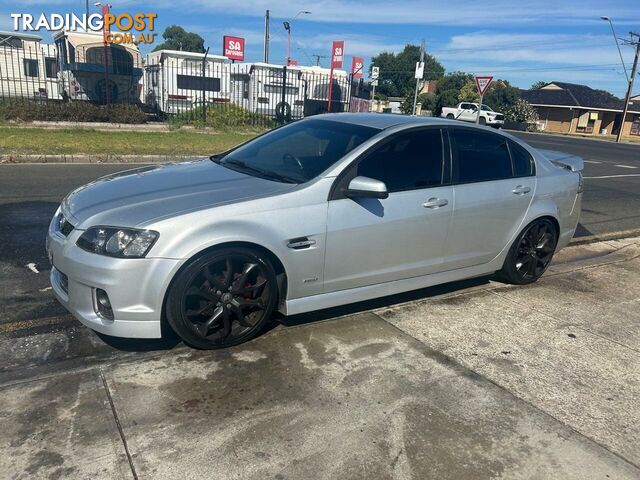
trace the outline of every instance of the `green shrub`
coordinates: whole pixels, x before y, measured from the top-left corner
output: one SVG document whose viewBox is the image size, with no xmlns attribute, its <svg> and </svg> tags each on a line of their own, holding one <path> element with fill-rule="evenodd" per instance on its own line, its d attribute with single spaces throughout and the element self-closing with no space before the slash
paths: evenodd
<svg viewBox="0 0 640 480">
<path fill-rule="evenodd" d="M 192 125 L 198 128 L 209 127 L 217 129 L 223 129 L 235 127 L 262 126 L 261 127 L 271 128 L 275 126 L 276 122 L 266 115 L 253 113 L 243 107 L 230 103 L 217 103 L 206 106 L 206 116 L 203 120 L 203 107 L 202 106 L 191 109 L 170 117 L 169 122 L 171 126 L 178 128 L 185 125 Z"/>
<path fill-rule="evenodd" d="M 6 99 L 0 101 L 0 119 L 26 122 L 35 121 L 55 121 L 123 123 L 132 124 L 145 122 L 145 114 L 138 106 L 131 104 L 98 105 L 85 101 L 64 102 L 60 101 L 41 101 L 26 99 Z"/>
</svg>

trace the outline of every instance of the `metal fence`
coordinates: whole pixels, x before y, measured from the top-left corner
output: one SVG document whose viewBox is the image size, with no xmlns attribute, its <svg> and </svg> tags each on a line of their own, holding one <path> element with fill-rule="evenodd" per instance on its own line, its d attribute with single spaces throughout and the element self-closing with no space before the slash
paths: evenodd
<svg viewBox="0 0 640 480">
<path fill-rule="evenodd" d="M 361 81 L 355 81 L 343 71 L 337 71 L 331 83 L 327 69 L 313 67 L 288 67 L 259 63 L 231 63 L 221 57 L 175 52 L 153 52 L 143 63 L 140 57 L 121 47 L 100 44 L 77 48 L 62 45 L 57 49 L 53 46 L 34 48 L 16 48 L 9 46 L 0 46 L 0 100 L 19 99 L 35 109 L 44 102 L 66 103 L 85 102 L 100 105 L 115 103 L 133 104 L 155 119 L 215 126 L 257 125 L 270 126 L 325 112 L 370 111 L 369 90 Z"/>
<path fill-rule="evenodd" d="M 163 62 L 147 63 L 144 70 L 142 103 L 159 116 L 176 116 L 174 118 L 215 123 L 227 115 L 229 121 L 242 121 L 252 124 L 282 123 L 329 111 L 336 112 L 349 111 L 355 95 L 369 95 L 357 82 L 352 82 L 348 75 L 336 75 L 331 82 L 328 74 L 311 67 L 287 67 L 256 63 L 232 64 L 217 60 L 171 61 L 167 59 Z M 364 108 L 360 103 L 358 109 Z"/>
</svg>

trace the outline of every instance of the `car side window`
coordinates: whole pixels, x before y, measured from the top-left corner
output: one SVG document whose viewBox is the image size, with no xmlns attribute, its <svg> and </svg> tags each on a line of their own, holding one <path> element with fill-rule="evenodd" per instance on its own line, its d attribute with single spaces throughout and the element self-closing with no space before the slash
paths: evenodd
<svg viewBox="0 0 640 480">
<path fill-rule="evenodd" d="M 442 184 L 443 170 L 443 143 L 441 129 L 421 129 L 398 134 L 380 147 L 376 147 L 362 160 L 358 163 L 356 175 L 368 177 L 384 182 L 389 192 L 393 192 L 437 186 Z"/>
<path fill-rule="evenodd" d="M 522 147 L 515 142 L 509 141 L 509 147 L 513 164 L 514 176 L 519 177 L 530 176 L 535 175 L 535 163 L 531 155 Z"/>
<path fill-rule="evenodd" d="M 502 136 L 471 129 L 453 128 L 452 135 L 454 144 L 453 181 L 457 183 L 469 183 L 510 178 L 513 176 L 511 160 L 506 139 Z"/>
</svg>

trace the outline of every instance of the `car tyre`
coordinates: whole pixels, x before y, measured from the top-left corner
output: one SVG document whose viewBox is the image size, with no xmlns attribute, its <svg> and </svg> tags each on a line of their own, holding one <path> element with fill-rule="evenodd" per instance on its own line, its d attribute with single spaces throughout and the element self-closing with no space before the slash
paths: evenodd
<svg viewBox="0 0 640 480">
<path fill-rule="evenodd" d="M 245 248 L 223 248 L 218 250 L 206 252 L 192 259 L 177 275 L 170 287 L 167 298 L 165 311 L 167 321 L 179 337 L 187 344 L 200 349 L 212 349 L 225 348 L 245 342 L 255 337 L 262 331 L 275 309 L 278 299 L 276 276 L 273 266 L 265 256 L 258 252 Z"/>
<path fill-rule="evenodd" d="M 449 119 L 453 120 L 455 118 L 453 114 L 449 113 L 451 114 L 447 114 L 446 118 Z"/>
<path fill-rule="evenodd" d="M 552 221 L 546 218 L 541 218 L 532 222 L 517 236 L 508 253 L 502 269 L 498 274 L 499 278 L 507 283 L 520 285 L 533 283 L 539 279 L 548 267 L 556 250 L 558 239 L 558 234 L 556 226 Z"/>
<path fill-rule="evenodd" d="M 482 125 L 486 125 L 486 119 L 484 117 L 480 117 L 479 120 L 479 124 Z"/>
</svg>

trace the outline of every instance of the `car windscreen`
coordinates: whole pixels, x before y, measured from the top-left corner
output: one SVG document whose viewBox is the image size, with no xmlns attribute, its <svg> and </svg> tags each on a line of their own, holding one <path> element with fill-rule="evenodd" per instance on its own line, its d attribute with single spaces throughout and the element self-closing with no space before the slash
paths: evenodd
<svg viewBox="0 0 640 480">
<path fill-rule="evenodd" d="M 484 111 L 488 111 L 493 112 L 493 110 L 488 106 L 483 104 L 482 106 L 482 110 Z"/>
<path fill-rule="evenodd" d="M 327 120 L 311 119 L 292 123 L 261 136 L 234 150 L 217 161 L 224 166 L 249 174 L 281 181 L 288 181 L 292 183 L 303 183 L 315 177 L 335 163 L 356 147 L 379 132 L 379 129 L 346 123 Z"/>
</svg>

